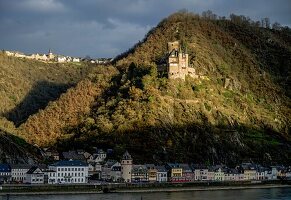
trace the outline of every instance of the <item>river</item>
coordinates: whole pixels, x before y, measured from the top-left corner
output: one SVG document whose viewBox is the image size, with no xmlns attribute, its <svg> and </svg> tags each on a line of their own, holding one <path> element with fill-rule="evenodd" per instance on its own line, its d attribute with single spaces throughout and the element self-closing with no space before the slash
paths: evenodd
<svg viewBox="0 0 291 200">
<path fill-rule="evenodd" d="M 269 199 L 278 200 L 291 200 L 291 188 L 272 188 L 270 189 L 255 189 L 233 190 L 205 191 L 198 191 L 176 192 L 165 192 L 143 193 L 121 193 L 99 194 L 61 195 L 45 195 L 17 196 L 9 195 L 9 200 L 116 200 L 166 200 L 189 200 L 187 199 L 196 200 L 271 200 Z M 7 200 L 7 196 L 0 196 L 0 200 Z"/>
</svg>

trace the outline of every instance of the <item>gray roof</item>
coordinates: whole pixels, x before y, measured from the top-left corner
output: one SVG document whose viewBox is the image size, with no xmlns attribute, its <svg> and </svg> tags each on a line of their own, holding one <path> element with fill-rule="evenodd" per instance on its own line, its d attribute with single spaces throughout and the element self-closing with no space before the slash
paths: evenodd
<svg viewBox="0 0 291 200">
<path fill-rule="evenodd" d="M 76 153 L 75 151 L 69 151 L 67 152 L 63 152 L 62 154 L 64 158 L 64 159 L 71 160 L 69 159 L 76 160 L 85 160 L 85 159 L 84 155 Z"/>
<path fill-rule="evenodd" d="M 123 155 L 123 158 L 121 159 L 126 160 L 132 160 L 132 158 L 130 154 L 129 154 L 127 150 Z"/>
<path fill-rule="evenodd" d="M 166 168 L 163 166 L 156 166 L 157 171 L 160 172 L 167 172 Z"/>
<path fill-rule="evenodd" d="M 147 173 L 147 167 L 144 165 L 133 165 L 132 169 L 132 173 Z"/>
<path fill-rule="evenodd" d="M 58 162 L 57 162 L 51 165 L 52 166 L 84 166 L 84 167 L 88 166 L 88 164 L 79 160 L 63 160 Z"/>
<path fill-rule="evenodd" d="M 11 167 L 7 164 L 0 164 L 0 172 L 11 172 Z"/>
<path fill-rule="evenodd" d="M 11 169 L 29 169 L 33 166 L 32 165 L 26 164 L 14 164 L 10 165 L 11 167 Z"/>
</svg>

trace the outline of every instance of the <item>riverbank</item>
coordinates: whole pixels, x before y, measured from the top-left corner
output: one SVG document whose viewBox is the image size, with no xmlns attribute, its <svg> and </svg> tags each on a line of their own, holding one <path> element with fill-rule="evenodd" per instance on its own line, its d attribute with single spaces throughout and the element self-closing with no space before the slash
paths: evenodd
<svg viewBox="0 0 291 200">
<path fill-rule="evenodd" d="M 289 182 L 274 181 L 270 182 L 265 181 L 263 182 L 245 182 L 205 182 L 183 183 L 169 183 L 159 184 L 155 183 L 141 184 L 118 184 L 96 185 L 89 185 L 91 184 L 83 185 L 8 185 L 0 186 L 0 196 L 15 195 L 49 195 L 62 194 L 66 195 L 89 194 L 112 193 L 143 193 L 166 192 L 174 192 L 197 191 L 204 191 L 227 190 L 233 190 L 256 189 L 285 188 L 291 188 L 291 183 Z"/>
<path fill-rule="evenodd" d="M 149 189 L 145 189 L 127 190 L 118 190 L 115 192 L 122 193 L 139 193 L 158 192 L 176 192 L 195 191 L 207 191 L 226 190 L 235 190 L 254 189 L 261 189 L 280 188 L 291 188 L 291 185 L 280 185 L 274 184 L 276 185 L 271 184 L 273 185 L 265 185 L 247 186 L 229 186 L 217 187 L 212 186 L 206 187 L 199 187 L 173 188 L 161 188 L 153 189 L 155 188 Z"/>
</svg>

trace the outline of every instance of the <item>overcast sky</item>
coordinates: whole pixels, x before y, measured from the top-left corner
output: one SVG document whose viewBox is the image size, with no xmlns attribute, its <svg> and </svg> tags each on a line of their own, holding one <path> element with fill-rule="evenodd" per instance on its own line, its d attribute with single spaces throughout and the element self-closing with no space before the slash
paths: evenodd
<svg viewBox="0 0 291 200">
<path fill-rule="evenodd" d="M 284 25 L 291 26 L 291 0 L 0 0 L 0 49 L 13 50 L 17 50 L 27 53 L 46 53 L 50 47 L 54 53 L 75 56 L 108 57 L 113 57 L 129 48 L 138 41 L 143 39 L 144 36 L 151 27 L 156 26 L 158 22 L 172 13 L 182 9 L 197 13 L 207 10 L 211 10 L 215 13 L 221 16 L 229 16 L 230 13 L 249 16 L 253 19 L 258 20 L 264 17 L 269 17 L 272 23 L 276 21 Z"/>
</svg>

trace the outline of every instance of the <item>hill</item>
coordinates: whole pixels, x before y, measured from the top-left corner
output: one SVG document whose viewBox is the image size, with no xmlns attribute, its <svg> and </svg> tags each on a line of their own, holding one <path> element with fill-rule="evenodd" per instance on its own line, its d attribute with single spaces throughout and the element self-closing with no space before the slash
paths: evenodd
<svg viewBox="0 0 291 200">
<path fill-rule="evenodd" d="M 8 133 L 2 130 L 0 130 L 0 162 L 15 164 L 20 163 L 27 163 L 32 164 L 36 161 L 41 158 L 40 154 L 38 152 L 37 148 L 36 148 L 31 145 L 27 143 L 22 139 L 14 135 Z"/>
<path fill-rule="evenodd" d="M 91 107 L 97 97 L 102 94 L 103 90 L 107 87 L 110 77 L 117 72 L 113 67 L 104 67 L 100 66 L 95 68 L 87 75 L 85 79 L 81 81 L 74 87 L 69 89 L 64 93 L 55 101 L 49 103 L 46 108 L 29 117 L 27 121 L 18 128 L 18 133 L 30 143 L 45 146 L 53 145 L 58 139 L 68 137 L 71 135 L 66 135 L 66 129 L 79 125 L 90 112 Z M 92 123 L 92 121 L 88 119 L 88 123 Z"/>
<path fill-rule="evenodd" d="M 45 108 L 49 101 L 52 101 L 56 99 L 69 88 L 73 86 L 87 75 L 92 67 L 85 63 L 63 63 L 65 64 L 57 63 L 46 63 L 34 60 L 22 59 L 5 55 L 4 53 L 0 53 L 0 94 L 1 98 L 0 105 L 0 116 L 12 121 L 17 126 L 26 121 L 29 116 L 35 113 L 40 109 Z"/>
<path fill-rule="evenodd" d="M 126 149 L 133 153 L 135 160 L 154 162 L 164 162 L 168 161 L 235 164 L 243 160 L 251 160 L 263 163 L 291 163 L 290 156 L 291 151 L 290 140 L 290 80 L 291 50 L 290 39 L 291 35 L 289 29 L 276 30 L 257 26 L 250 22 L 221 19 L 217 20 L 205 18 L 186 12 L 180 12 L 172 15 L 165 19 L 147 34 L 144 40 L 136 45 L 131 49 L 115 59 L 115 66 L 120 73 L 108 73 L 107 69 L 97 73 L 99 77 L 103 77 L 96 82 L 91 78 L 83 92 L 96 90 L 85 99 L 84 103 L 74 105 L 70 100 L 75 98 L 77 103 L 82 100 L 78 87 L 69 91 L 43 111 L 33 116 L 21 127 L 21 131 L 26 133 L 26 139 L 33 138 L 34 142 L 44 146 L 57 143 L 60 149 L 102 147 L 112 147 L 117 153 L 122 153 Z M 167 52 L 167 42 L 179 40 L 188 51 L 190 58 L 190 63 L 195 68 L 198 78 L 186 77 L 185 81 L 177 79 L 171 80 L 160 76 L 158 72 L 158 65 Z M 66 111 L 61 110 L 62 106 L 62 101 L 72 105 L 73 115 L 80 116 L 75 123 L 65 121 Z M 45 119 L 49 119 L 50 123 L 42 123 Z M 81 109 L 80 115 L 74 114 Z M 60 127 L 58 121 L 62 122 Z M 50 133 L 46 135 L 45 130 Z"/>
</svg>

